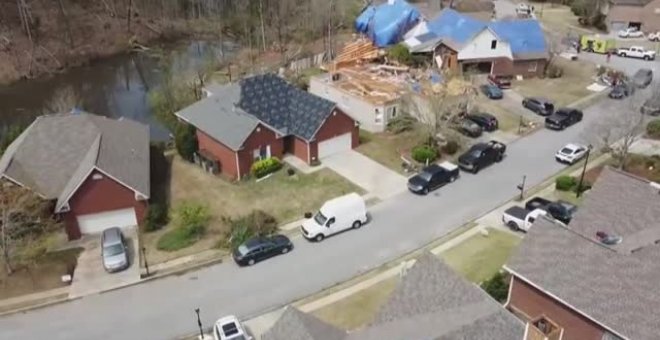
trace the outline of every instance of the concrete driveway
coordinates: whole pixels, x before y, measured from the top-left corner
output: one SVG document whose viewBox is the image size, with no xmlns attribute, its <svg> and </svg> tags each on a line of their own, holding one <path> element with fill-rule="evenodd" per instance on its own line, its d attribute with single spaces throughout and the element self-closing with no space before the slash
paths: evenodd
<svg viewBox="0 0 660 340">
<path fill-rule="evenodd" d="M 103 266 L 101 255 L 100 240 L 100 235 L 86 235 L 83 244 L 85 249 L 79 256 L 73 278 L 70 291 L 70 297 L 75 298 L 108 290 L 117 288 L 135 283 L 140 280 L 140 265 L 136 262 L 140 257 L 135 255 L 138 248 L 137 227 L 131 227 L 122 229 L 128 245 L 128 249 L 130 266 L 124 271 L 113 273 L 106 272 Z"/>
<path fill-rule="evenodd" d="M 323 159 L 322 163 L 326 166 L 352 182 L 360 186 L 373 195 L 380 199 L 385 199 L 407 190 L 407 178 L 382 165 L 362 154 L 353 150 L 336 154 Z"/>
</svg>

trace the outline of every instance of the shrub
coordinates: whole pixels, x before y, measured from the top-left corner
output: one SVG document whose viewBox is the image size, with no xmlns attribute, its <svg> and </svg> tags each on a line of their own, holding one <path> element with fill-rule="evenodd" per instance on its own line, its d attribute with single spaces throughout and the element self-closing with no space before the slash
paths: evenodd
<svg viewBox="0 0 660 340">
<path fill-rule="evenodd" d="M 145 229 L 147 232 L 154 231 L 159 229 L 163 226 L 168 223 L 169 219 L 167 207 L 157 203 L 150 204 L 146 213 L 145 220 Z"/>
<path fill-rule="evenodd" d="M 176 227 L 161 236 L 157 244 L 157 249 L 165 251 L 175 251 L 189 246 L 197 242 L 204 235 L 207 226 L 211 219 L 211 217 L 207 207 L 196 203 L 185 202 L 176 209 Z"/>
<path fill-rule="evenodd" d="M 592 188 L 592 184 L 589 182 L 585 180 L 584 179 L 582 183 L 582 187 L 581 191 L 584 192 L 591 189 Z M 576 181 L 576 183 L 574 187 L 573 186 L 572 191 L 577 193 L 579 182 Z"/>
<path fill-rule="evenodd" d="M 428 145 L 421 145 L 415 146 L 412 150 L 412 158 L 416 161 L 422 163 L 431 162 L 437 159 L 438 153 L 435 148 Z"/>
<path fill-rule="evenodd" d="M 564 191 L 568 191 L 573 189 L 576 185 L 576 179 L 573 177 L 563 175 L 565 176 L 559 176 L 556 180 L 556 190 Z"/>
<path fill-rule="evenodd" d="M 651 121 L 647 124 L 646 131 L 647 135 L 652 138 L 656 139 L 660 139 L 660 119 L 656 119 Z"/>
<path fill-rule="evenodd" d="M 253 163 L 251 167 L 251 174 L 258 178 L 264 177 L 265 176 L 278 170 L 282 167 L 282 163 L 275 157 L 272 157 L 260 160 Z"/>
<path fill-rule="evenodd" d="M 405 65 L 412 65 L 414 60 L 412 55 L 406 47 L 402 44 L 398 44 L 388 49 L 387 53 L 390 58 L 399 62 Z"/>
<path fill-rule="evenodd" d="M 266 236 L 275 233 L 278 229 L 277 221 L 274 217 L 260 210 L 255 210 L 249 214 L 236 219 L 224 218 L 223 222 L 229 225 L 229 229 L 224 239 L 225 245 L 233 250 L 251 237 L 260 236 Z"/>
<path fill-rule="evenodd" d="M 194 161 L 193 160 L 194 154 L 198 148 L 198 144 L 196 136 L 196 130 L 194 126 L 186 124 L 178 124 L 175 131 L 175 143 L 177 151 L 182 158 L 190 162 Z"/>
<path fill-rule="evenodd" d="M 407 114 L 403 114 L 394 118 L 388 122 L 387 126 L 387 130 L 392 133 L 397 134 L 404 132 L 413 130 L 415 125 L 416 120 L 411 116 Z"/>
<path fill-rule="evenodd" d="M 453 155 L 458 151 L 459 147 L 459 143 L 453 140 L 451 140 L 446 142 L 446 144 L 442 146 L 442 152 L 449 155 Z"/>
<path fill-rule="evenodd" d="M 492 297 L 496 300 L 500 302 L 504 302 L 507 298 L 508 294 L 508 281 L 507 283 L 504 273 L 498 272 L 492 277 L 481 284 L 482 289 L 488 293 Z"/>
<path fill-rule="evenodd" d="M 563 76 L 563 69 L 557 65 L 551 64 L 545 69 L 545 74 L 548 78 L 552 79 L 559 78 Z"/>
</svg>

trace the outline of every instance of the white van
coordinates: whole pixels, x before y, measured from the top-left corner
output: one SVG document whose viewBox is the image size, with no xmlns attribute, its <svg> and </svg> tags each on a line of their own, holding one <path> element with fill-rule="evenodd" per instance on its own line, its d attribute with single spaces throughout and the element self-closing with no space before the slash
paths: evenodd
<svg viewBox="0 0 660 340">
<path fill-rule="evenodd" d="M 363 198 L 355 192 L 347 195 L 335 198 L 325 202 L 319 210 L 314 216 L 303 223 L 301 230 L 304 237 L 310 240 L 322 241 L 326 237 L 351 228 L 357 229 L 367 222 L 367 215 L 366 206 Z"/>
</svg>

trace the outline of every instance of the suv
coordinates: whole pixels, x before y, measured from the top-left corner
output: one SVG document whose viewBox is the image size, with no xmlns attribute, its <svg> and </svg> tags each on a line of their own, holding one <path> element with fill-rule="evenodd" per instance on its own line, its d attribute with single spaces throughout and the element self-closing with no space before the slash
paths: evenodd
<svg viewBox="0 0 660 340">
<path fill-rule="evenodd" d="M 120 228 L 116 227 L 112 227 L 104 230 L 101 237 L 101 246 L 103 265 L 107 272 L 117 272 L 126 269 L 129 265 L 126 242 Z"/>
<path fill-rule="evenodd" d="M 465 135 L 469 137 L 476 138 L 482 135 L 483 131 L 480 125 L 469 119 L 465 118 L 456 125 L 456 130 Z"/>
<path fill-rule="evenodd" d="M 558 110 L 550 116 L 545 118 L 545 127 L 551 129 L 562 130 L 582 120 L 583 116 L 582 111 L 572 108 L 563 108 Z"/>
<path fill-rule="evenodd" d="M 495 162 L 500 162 L 503 158 L 507 147 L 502 143 L 493 140 L 487 143 L 478 143 L 474 145 L 466 152 L 458 158 L 460 168 L 464 170 L 469 171 L 475 174 L 479 172 L 479 170 Z"/>
<path fill-rule="evenodd" d="M 542 98 L 534 97 L 527 97 L 522 102 L 522 106 L 542 116 L 547 116 L 551 115 L 554 111 L 554 104 L 550 101 L 546 99 Z"/>
<path fill-rule="evenodd" d="M 635 86 L 639 88 L 646 88 L 652 82 L 653 78 L 653 73 L 651 69 L 650 69 L 642 68 L 644 69 L 639 69 L 634 75 L 632 79 Z"/>
<path fill-rule="evenodd" d="M 222 318 L 216 321 L 213 327 L 213 334 L 214 340 L 248 340 L 253 339 L 247 333 L 244 327 L 239 321 L 236 316 L 231 315 Z"/>
<path fill-rule="evenodd" d="M 490 132 L 494 131 L 498 129 L 498 121 L 496 117 L 491 114 L 482 112 L 483 113 L 477 113 L 469 114 L 465 117 L 468 119 L 479 125 L 484 131 Z"/>
<path fill-rule="evenodd" d="M 408 181 L 408 189 L 412 192 L 422 194 L 427 194 L 431 191 L 436 189 L 448 183 L 454 182 L 459 176 L 459 171 L 457 166 L 449 162 L 444 162 L 440 164 L 432 164 L 425 168 L 418 174 L 412 177 Z"/>
</svg>

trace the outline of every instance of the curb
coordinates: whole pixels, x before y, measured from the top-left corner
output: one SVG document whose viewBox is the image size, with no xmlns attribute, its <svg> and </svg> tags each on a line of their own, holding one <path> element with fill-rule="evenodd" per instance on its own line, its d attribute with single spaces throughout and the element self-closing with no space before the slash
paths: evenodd
<svg viewBox="0 0 660 340">
<path fill-rule="evenodd" d="M 71 298 L 67 295 L 66 297 L 59 298 L 54 300 L 29 306 L 19 308 L 2 312 L 0 313 L 0 317 L 4 317 L 20 313 L 24 313 L 29 311 L 36 310 L 63 303 L 77 300 L 83 298 L 81 297 Z"/>
</svg>

